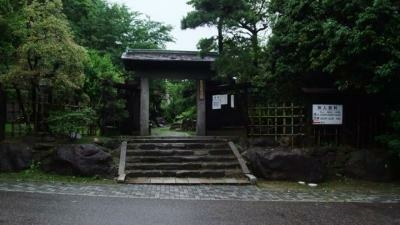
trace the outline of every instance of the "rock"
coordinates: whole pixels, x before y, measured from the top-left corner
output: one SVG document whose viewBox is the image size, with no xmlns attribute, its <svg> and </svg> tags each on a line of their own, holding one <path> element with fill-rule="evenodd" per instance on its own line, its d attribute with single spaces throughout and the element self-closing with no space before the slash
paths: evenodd
<svg viewBox="0 0 400 225">
<path fill-rule="evenodd" d="M 20 143 L 0 143 L 0 171 L 2 172 L 19 171 L 29 168 L 32 162 L 32 148 L 26 144 Z"/>
<path fill-rule="evenodd" d="M 316 147 L 305 150 L 307 151 L 309 155 L 318 160 L 322 164 L 323 164 L 326 169 L 327 175 L 330 177 L 335 177 L 337 173 L 338 174 L 343 174 L 344 168 L 346 166 L 344 166 L 349 157 L 349 152 L 351 152 L 352 148 L 346 147 L 322 146 L 324 147 Z"/>
<path fill-rule="evenodd" d="M 345 175 L 350 177 L 369 180 L 374 181 L 388 181 L 395 180 L 399 178 L 399 160 L 388 152 L 384 150 L 368 150 L 364 149 L 351 152 L 347 161 L 345 165 L 344 171 Z"/>
<path fill-rule="evenodd" d="M 308 183 L 308 186 L 311 187 L 317 187 L 318 185 L 319 184 L 312 183 Z"/>
<path fill-rule="evenodd" d="M 273 180 L 287 180 L 296 181 L 300 180 L 308 182 L 321 182 L 324 178 L 324 169 L 322 164 L 317 160 L 307 156 L 302 153 L 301 150 L 293 150 L 282 148 L 272 148 L 264 150 L 256 149 L 249 149 L 247 154 L 250 162 L 250 166 L 256 175 L 263 178 Z"/>
<path fill-rule="evenodd" d="M 273 138 L 267 137 L 258 137 L 254 138 L 249 138 L 248 141 L 248 145 L 250 148 L 255 147 L 274 147 L 279 145 Z"/>
<path fill-rule="evenodd" d="M 53 143 L 39 142 L 41 143 L 36 143 L 33 145 L 33 149 L 36 151 L 47 151 L 56 147 L 56 145 L 57 144 Z"/>
<path fill-rule="evenodd" d="M 287 136 L 284 136 L 280 138 L 279 141 L 279 146 L 284 147 L 290 147 L 292 144 L 291 138 Z"/>
<path fill-rule="evenodd" d="M 180 124 L 182 123 L 174 123 L 170 125 L 170 130 L 181 130 L 182 125 Z"/>
<path fill-rule="evenodd" d="M 48 162 L 43 162 L 43 169 L 48 171 L 50 170 L 57 173 L 72 175 L 95 176 L 95 175 L 104 176 L 114 176 L 115 169 L 113 166 L 112 156 L 108 153 L 101 147 L 97 145 L 91 144 L 69 144 L 67 145 L 63 145 L 56 148 L 55 153 L 52 159 L 47 161 Z"/>
<path fill-rule="evenodd" d="M 121 141 L 117 139 L 113 138 L 114 139 L 107 139 L 102 141 L 96 142 L 98 144 L 106 148 L 113 150 L 120 147 L 121 145 Z"/>
</svg>

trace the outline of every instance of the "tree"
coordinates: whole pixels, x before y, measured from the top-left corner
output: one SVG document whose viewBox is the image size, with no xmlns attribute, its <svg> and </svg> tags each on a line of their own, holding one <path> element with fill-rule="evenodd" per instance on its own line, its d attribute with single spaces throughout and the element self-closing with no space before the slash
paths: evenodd
<svg viewBox="0 0 400 225">
<path fill-rule="evenodd" d="M 375 0 L 348 1 L 334 0 L 318 1 L 272 0 L 271 5 L 271 15 L 275 15 L 275 21 L 272 32 L 266 51 L 266 77 L 269 82 L 280 83 L 292 83 L 293 87 L 312 86 L 334 86 L 341 90 L 350 90 L 365 93 L 378 93 L 390 88 L 399 81 L 400 63 L 400 42 L 399 33 L 400 27 L 399 2 L 387 0 Z"/>
<path fill-rule="evenodd" d="M 171 26 L 151 20 L 147 17 L 143 17 L 139 12 L 131 12 L 125 5 L 109 4 L 104 0 L 63 0 L 65 7 L 64 11 L 71 23 L 79 43 L 88 48 L 96 50 L 102 54 L 106 53 L 112 56 L 113 62 L 120 65 L 120 55 L 128 48 L 142 48 L 149 49 L 165 47 L 165 43 L 173 41 L 172 37 L 170 36 Z"/>
<path fill-rule="evenodd" d="M 220 75 L 224 75 L 230 77 L 235 76 L 239 78 L 239 81 L 246 82 L 258 74 L 259 66 L 259 56 L 261 51 L 260 40 L 263 36 L 263 34 L 269 27 L 268 1 L 264 0 L 242 0 L 238 1 L 222 0 L 218 1 L 202 0 L 194 0 L 187 2 L 196 9 L 188 14 L 182 21 L 182 29 L 193 28 L 206 25 L 211 26 L 217 26 L 219 32 L 217 38 L 212 37 L 200 40 L 198 45 L 202 52 L 211 50 L 216 46 L 213 41 L 218 40 L 218 47 L 220 55 L 217 65 Z"/>
<path fill-rule="evenodd" d="M 192 5 L 195 10 L 190 12 L 182 19 L 181 24 L 182 29 L 192 28 L 193 29 L 200 26 L 216 26 L 218 31 L 217 39 L 218 41 L 218 49 L 219 53 L 223 53 L 223 30 L 230 15 L 239 9 L 241 1 L 238 2 L 233 0 L 191 0 L 187 4 Z"/>
<path fill-rule="evenodd" d="M 16 27 L 18 27 L 21 20 L 19 15 L 23 6 L 23 1 L 19 0 L 12 1 L 10 0 L 0 0 L 0 33 L 3 35 L 0 35 L 0 74 L 6 73 L 10 69 L 10 65 L 11 65 L 14 58 L 17 46 L 20 44 L 20 36 L 18 35 Z"/>
<path fill-rule="evenodd" d="M 114 66 L 110 54 L 102 55 L 94 50 L 88 51 L 89 61 L 85 67 L 85 78 L 84 89 L 90 100 L 90 106 L 97 112 L 98 118 L 98 124 L 102 133 L 104 133 L 104 128 L 107 126 L 113 126 L 127 116 L 127 113 L 125 109 L 125 101 L 119 97 L 115 85 L 124 82 L 123 74 L 115 64 Z"/>
<path fill-rule="evenodd" d="M 195 82 L 188 80 L 175 81 L 171 80 L 165 80 L 164 83 L 165 83 L 166 101 L 163 101 L 162 108 L 165 112 L 165 117 L 168 122 L 181 122 L 185 120 L 191 119 L 192 120 L 196 118 L 196 94 L 195 96 L 196 89 Z"/>
<path fill-rule="evenodd" d="M 14 86 L 17 90 L 22 89 L 30 89 L 32 102 L 32 117 L 35 122 L 35 128 L 38 128 L 38 123 L 40 119 L 37 113 L 37 94 L 43 85 L 47 85 L 56 91 L 54 96 L 60 103 L 68 101 L 72 98 L 76 98 L 77 91 L 82 87 L 84 75 L 83 70 L 86 59 L 86 54 L 85 49 L 75 43 L 67 20 L 65 16 L 62 12 L 62 4 L 60 0 L 45 0 L 43 1 L 33 0 L 28 4 L 24 4 L 21 13 L 21 21 L 20 26 L 16 29 L 21 37 L 21 42 L 17 49 L 15 61 L 5 76 L 3 76 L 3 81 Z M 29 117 L 24 111 L 24 117 L 27 121 Z M 25 103 L 19 102 L 22 107 Z M 23 98 L 18 98 L 21 102 Z"/>
</svg>

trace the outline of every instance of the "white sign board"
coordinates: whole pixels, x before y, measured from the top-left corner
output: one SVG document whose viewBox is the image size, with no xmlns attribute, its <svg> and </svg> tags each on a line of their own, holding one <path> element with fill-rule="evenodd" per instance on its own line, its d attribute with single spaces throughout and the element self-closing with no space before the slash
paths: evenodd
<svg viewBox="0 0 400 225">
<path fill-rule="evenodd" d="M 313 104 L 312 112 L 313 122 L 311 122 L 315 125 L 339 125 L 343 124 L 343 105 L 325 104 Z"/>
<path fill-rule="evenodd" d="M 212 98 L 212 107 L 213 111 L 215 109 L 221 109 L 221 102 L 220 95 L 213 95 Z"/>
<path fill-rule="evenodd" d="M 227 105 L 228 103 L 228 95 L 224 94 L 226 95 L 213 95 L 212 98 L 212 109 L 221 109 L 222 104 L 223 105 Z"/>
<path fill-rule="evenodd" d="M 228 95 L 218 95 L 220 96 L 221 104 L 222 105 L 227 105 L 228 103 Z"/>
</svg>

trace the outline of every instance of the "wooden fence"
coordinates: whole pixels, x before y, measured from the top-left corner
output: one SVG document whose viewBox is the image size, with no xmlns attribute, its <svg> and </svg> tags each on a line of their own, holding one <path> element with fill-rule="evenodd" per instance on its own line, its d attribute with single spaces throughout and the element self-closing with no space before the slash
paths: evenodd
<svg viewBox="0 0 400 225">
<path fill-rule="evenodd" d="M 261 106 L 249 107 L 248 110 L 248 136 L 264 136 L 273 137 L 277 142 L 283 137 L 287 137 L 291 138 L 291 143 L 293 143 L 293 137 L 305 135 L 304 134 L 305 117 L 304 106 L 299 106 L 299 105 L 283 103 L 284 104 L 277 104 Z"/>
<path fill-rule="evenodd" d="M 263 136 L 272 137 L 275 141 L 279 141 L 284 137 L 289 137 L 292 144 L 295 142 L 303 146 L 340 145 L 347 145 L 359 148 L 366 148 L 380 145 L 376 141 L 376 137 L 381 134 L 387 133 L 391 129 L 388 129 L 385 115 L 381 112 L 379 107 L 372 107 L 359 101 L 352 101 L 343 103 L 345 109 L 343 116 L 343 124 L 339 125 L 311 125 L 311 105 L 307 106 L 297 105 L 290 103 L 274 104 L 250 107 L 248 109 L 248 117 L 247 134 L 251 137 Z M 302 137 L 295 140 L 296 137 Z"/>
<path fill-rule="evenodd" d="M 23 118 L 19 105 L 15 102 L 11 102 L 6 104 L 6 118 L 5 131 L 5 135 L 11 137 L 18 137 L 26 135 L 31 133 L 33 128 L 33 124 L 26 124 Z"/>
<path fill-rule="evenodd" d="M 20 137 L 32 134 L 34 133 L 34 124 L 30 119 L 28 124 L 23 117 L 23 114 L 17 102 L 8 102 L 6 108 L 6 113 L 5 136 L 8 137 Z M 82 136 L 93 136 L 98 135 L 99 129 L 97 124 L 93 124 L 86 127 L 83 127 L 75 132 L 79 133 Z M 67 105 L 63 105 L 59 108 L 66 108 L 74 110 L 74 109 L 78 110 L 80 106 Z M 40 102 L 42 108 L 47 107 L 50 103 L 44 102 L 46 103 Z M 45 117 L 42 122 L 46 122 Z"/>
</svg>

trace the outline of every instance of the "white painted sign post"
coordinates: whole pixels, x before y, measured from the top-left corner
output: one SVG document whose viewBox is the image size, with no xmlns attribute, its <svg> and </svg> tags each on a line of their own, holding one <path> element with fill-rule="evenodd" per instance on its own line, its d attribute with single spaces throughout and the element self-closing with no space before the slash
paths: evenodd
<svg viewBox="0 0 400 225">
<path fill-rule="evenodd" d="M 343 123 L 343 105 L 333 104 L 313 104 L 312 107 L 312 116 L 313 120 L 312 121 L 313 125 L 342 125 Z"/>
</svg>

